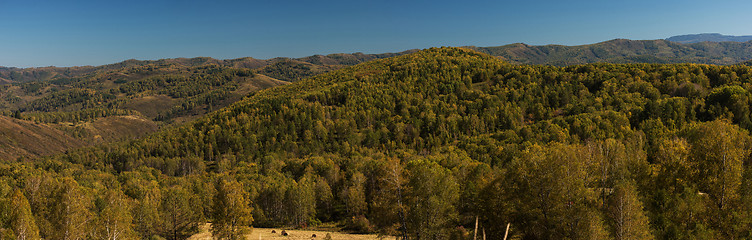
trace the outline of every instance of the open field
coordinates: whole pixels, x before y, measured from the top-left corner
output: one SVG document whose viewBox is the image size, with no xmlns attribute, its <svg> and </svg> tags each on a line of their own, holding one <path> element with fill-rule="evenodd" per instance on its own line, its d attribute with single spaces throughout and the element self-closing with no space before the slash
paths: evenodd
<svg viewBox="0 0 752 240">
<path fill-rule="evenodd" d="M 270 239 L 300 240 L 307 239 L 324 239 L 327 233 L 331 234 L 332 240 L 374 240 L 378 239 L 391 240 L 395 240 L 395 236 L 388 236 L 380 237 L 375 234 L 352 234 L 336 232 L 305 230 L 285 230 L 288 234 L 288 236 L 282 236 L 280 232 L 284 229 L 274 228 L 254 228 L 251 234 L 247 235 L 246 239 L 252 240 L 261 239 L 265 240 Z M 199 233 L 189 238 L 189 240 L 211 240 L 210 225 L 208 224 L 202 226 Z M 315 238 L 312 238 L 313 234 L 317 234 Z M 277 233 L 272 233 L 273 229 Z"/>
</svg>

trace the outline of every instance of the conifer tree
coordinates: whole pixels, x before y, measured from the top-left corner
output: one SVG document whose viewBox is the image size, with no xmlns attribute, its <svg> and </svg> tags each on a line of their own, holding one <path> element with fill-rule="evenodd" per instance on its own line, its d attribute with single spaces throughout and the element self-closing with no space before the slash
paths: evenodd
<svg viewBox="0 0 752 240">
<path fill-rule="evenodd" d="M 173 240 L 184 239 L 197 232 L 201 217 L 200 212 L 194 211 L 194 207 L 192 205 L 192 194 L 181 187 L 176 186 L 167 189 L 162 195 L 163 197 L 161 207 L 161 215 L 163 218 L 163 236 Z"/>
</svg>

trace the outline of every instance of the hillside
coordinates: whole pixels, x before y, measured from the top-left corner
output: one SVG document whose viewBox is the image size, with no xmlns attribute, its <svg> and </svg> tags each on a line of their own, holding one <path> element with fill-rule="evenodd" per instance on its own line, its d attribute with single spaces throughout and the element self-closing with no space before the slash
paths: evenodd
<svg viewBox="0 0 752 240">
<path fill-rule="evenodd" d="M 36 128 L 26 127 L 28 131 L 50 127 L 62 130 L 66 137 L 72 137 L 82 144 L 73 144 L 72 147 L 110 142 L 144 136 L 166 126 L 176 125 L 196 119 L 212 111 L 229 105 L 256 91 L 281 85 L 307 77 L 366 61 L 404 54 L 368 54 L 345 54 L 319 55 L 297 59 L 278 58 L 267 60 L 247 58 L 220 60 L 205 57 L 168 59 L 149 61 L 130 60 L 110 65 L 62 68 L 52 67 L 19 69 L 15 68 L 0 68 L 0 114 L 30 121 L 40 126 Z M 70 148 L 52 147 L 40 152 L 34 141 L 21 141 L 12 146 L 15 151 L 25 152 L 22 156 L 33 157 L 61 152 Z M 7 154 L 3 159 L 14 159 L 21 153 Z"/>
<path fill-rule="evenodd" d="M 725 66 L 693 64 L 590 64 L 567 67 L 512 65 L 491 56 L 465 49 L 439 48 L 365 63 L 262 91 L 186 125 L 130 142 L 80 150 L 47 160 L 63 166 L 114 172 L 128 197 L 137 202 L 151 201 L 148 193 L 156 188 L 164 192 L 179 191 L 200 203 L 196 214 L 212 217 L 212 192 L 202 185 L 228 176 L 242 184 L 252 205 L 253 226 L 306 226 L 320 222 L 337 222 L 350 231 L 382 233 L 436 239 L 451 236 L 470 236 L 476 216 L 491 239 L 499 239 L 504 233 L 503 223 L 511 223 L 513 237 L 527 239 L 591 238 L 624 234 L 660 239 L 695 238 L 737 238 L 749 235 L 752 192 L 745 187 L 748 181 L 752 120 L 751 68 L 743 65 Z M 160 226 L 140 225 L 142 233 L 159 235 Z M 131 184 L 159 180 L 159 186 Z M 628 229 L 621 228 L 623 221 L 633 225 Z M 89 177 L 79 176 L 82 182 L 91 181 Z"/>
<path fill-rule="evenodd" d="M 675 36 L 670 37 L 665 40 L 680 43 L 688 43 L 711 42 L 746 42 L 752 40 L 752 36 L 738 36 L 724 35 L 717 33 L 705 33 L 701 34 L 694 34 Z"/>
<path fill-rule="evenodd" d="M 66 123 L 48 124 L 0 116 L 0 161 L 13 161 L 21 157 L 30 159 L 57 154 L 70 150 L 102 143 L 134 139 L 156 132 L 160 128 L 153 122 L 140 116 L 128 115 L 99 118 L 90 122 L 84 122 L 76 124 Z"/>
<path fill-rule="evenodd" d="M 638 40 L 616 39 L 609 41 L 587 45 L 573 46 L 551 45 L 535 46 L 519 43 L 496 47 L 469 47 L 471 49 L 497 56 L 516 64 L 540 64 L 560 66 L 602 62 L 615 63 L 693 63 L 727 65 L 734 64 L 752 59 L 752 42 L 705 42 L 685 44 L 677 43 L 665 40 Z"/>
<path fill-rule="evenodd" d="M 0 160 L 5 161 L 14 161 L 21 157 L 28 159 L 32 159 L 40 156 L 44 156 L 58 153 L 84 146 L 83 142 L 70 136 L 59 130 L 49 126 L 41 124 L 36 124 L 32 122 L 0 116 Z"/>
</svg>

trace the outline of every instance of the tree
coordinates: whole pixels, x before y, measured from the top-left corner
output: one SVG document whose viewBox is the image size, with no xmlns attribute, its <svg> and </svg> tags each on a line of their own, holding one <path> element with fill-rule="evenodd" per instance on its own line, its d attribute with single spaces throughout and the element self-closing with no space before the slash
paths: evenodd
<svg viewBox="0 0 752 240">
<path fill-rule="evenodd" d="M 69 177 L 65 177 L 61 181 L 62 186 L 57 194 L 53 212 L 53 226 L 55 229 L 52 238 L 56 239 L 69 240 L 86 239 L 90 233 L 90 224 L 93 219 L 93 215 L 91 211 L 93 204 L 91 198 L 75 180 Z"/>
<path fill-rule="evenodd" d="M 166 192 L 162 194 L 161 215 L 163 218 L 163 236 L 172 240 L 184 239 L 197 232 L 201 217 L 199 212 L 195 212 L 192 203 L 195 200 L 191 193 L 179 186 L 174 186 L 164 190 Z"/>
<path fill-rule="evenodd" d="M 314 191 L 314 180 L 312 175 L 309 171 L 300 179 L 298 181 L 291 184 L 285 194 L 285 201 L 288 220 L 289 223 L 299 227 L 306 227 L 310 221 L 314 219 L 316 215 L 316 195 Z"/>
<path fill-rule="evenodd" d="M 653 239 L 649 226 L 649 221 L 643 210 L 642 204 L 637 195 L 637 190 L 634 183 L 627 181 L 623 181 L 615 185 L 613 194 L 609 198 L 609 203 L 608 212 L 612 222 L 615 240 L 648 240 Z"/>
<path fill-rule="evenodd" d="M 221 177 L 216 181 L 216 193 L 213 200 L 213 220 L 211 230 L 213 236 L 220 239 L 241 239 L 244 234 L 248 232 L 253 221 L 251 204 L 247 193 L 239 182 Z"/>
<path fill-rule="evenodd" d="M 498 221 L 509 222 L 518 227 L 519 231 L 527 239 L 578 239 L 601 231 L 602 230 L 585 229 L 599 221 L 591 216 L 599 212 L 592 207 L 595 201 L 594 196 L 586 186 L 585 147 L 578 145 L 569 145 L 556 143 L 544 146 L 536 144 L 528 148 L 520 157 L 513 160 L 503 175 L 483 191 L 486 219 L 495 221 L 487 225 L 498 224 Z M 503 238 L 504 228 L 491 228 L 490 235 L 495 238 Z"/>
<path fill-rule="evenodd" d="M 749 148 L 750 137 L 746 131 L 732 124 L 727 120 L 716 120 L 700 124 L 690 130 L 690 137 L 692 146 L 690 151 L 692 159 L 698 170 L 695 180 L 700 191 L 707 194 L 713 204 L 711 208 L 711 218 L 712 224 L 726 238 L 732 238 L 735 234 L 732 226 L 739 222 L 732 217 L 737 214 L 742 184 L 742 177 L 744 170 L 744 162 L 750 152 Z"/>
<path fill-rule="evenodd" d="M 400 230 L 400 234 L 403 239 L 407 239 L 407 232 L 406 207 L 404 203 L 404 195 L 405 179 L 403 166 L 398 158 L 386 158 L 379 166 L 379 173 L 376 179 L 378 187 L 374 194 L 375 195 L 370 202 L 371 206 L 370 210 L 373 221 L 380 231 L 390 234 L 395 234 L 397 230 Z"/>
<path fill-rule="evenodd" d="M 408 185 L 410 189 L 409 210 L 407 214 L 408 230 L 415 239 L 448 239 L 449 231 L 457 217 L 457 212 L 455 208 L 459 195 L 458 185 L 449 171 L 437 163 L 426 160 L 415 160 L 408 163 L 408 168 L 410 175 Z"/>
<path fill-rule="evenodd" d="M 691 131 L 691 155 L 696 166 L 699 172 L 696 178 L 701 191 L 706 192 L 714 201 L 718 209 L 724 210 L 730 207 L 729 205 L 737 199 L 741 184 L 743 169 L 743 162 L 749 153 L 748 146 L 750 138 L 746 131 L 732 124 L 726 120 L 717 120 L 699 125 Z"/>
<path fill-rule="evenodd" d="M 346 209 L 349 216 L 356 216 L 364 214 L 367 210 L 367 206 L 365 192 L 365 186 L 366 178 L 363 174 L 359 172 L 354 172 L 350 178 L 348 186 L 343 190 L 341 198 L 345 200 Z"/>
<path fill-rule="evenodd" d="M 34 239 L 41 239 L 39 235 L 39 231 L 35 222 L 34 216 L 32 215 L 29 203 L 25 196 L 21 192 L 18 188 L 12 194 L 10 203 L 13 208 L 11 219 L 11 227 L 15 235 L 15 238 L 19 240 Z"/>
<path fill-rule="evenodd" d="M 133 214 L 133 221 L 135 225 L 135 229 L 138 233 L 141 239 L 146 239 L 159 234 L 163 225 L 162 221 L 163 219 L 160 213 L 162 194 L 156 182 L 154 181 L 144 181 L 144 192 L 134 207 Z"/>
<path fill-rule="evenodd" d="M 101 234 L 104 238 L 109 240 L 128 239 L 135 239 L 135 234 L 133 230 L 133 218 L 130 211 L 131 206 L 129 201 L 120 189 L 113 189 L 108 190 L 104 198 L 104 207 L 101 212 L 99 225 Z"/>
</svg>

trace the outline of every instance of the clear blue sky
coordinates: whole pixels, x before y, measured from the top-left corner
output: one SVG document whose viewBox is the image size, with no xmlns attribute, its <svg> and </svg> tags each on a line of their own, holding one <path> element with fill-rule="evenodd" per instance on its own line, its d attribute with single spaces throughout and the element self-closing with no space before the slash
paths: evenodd
<svg viewBox="0 0 752 240">
<path fill-rule="evenodd" d="M 224 59 L 250 56 L 263 59 L 281 56 L 292 57 L 345 52 L 383 53 L 438 46 L 496 46 L 518 42 L 536 45 L 551 44 L 575 45 L 592 43 L 618 38 L 641 39 L 659 39 L 682 34 L 714 32 L 731 35 L 752 35 L 752 0 L 678 1 L 633 0 L 627 1 L 595 0 L 565 1 L 553 0 L 475 1 L 343 0 L 288 0 L 238 1 L 220 0 L 210 1 L 111 0 L 78 1 L 0 0 L 0 65 L 17 67 L 101 65 L 131 59 L 152 59 L 205 56 Z"/>
</svg>

